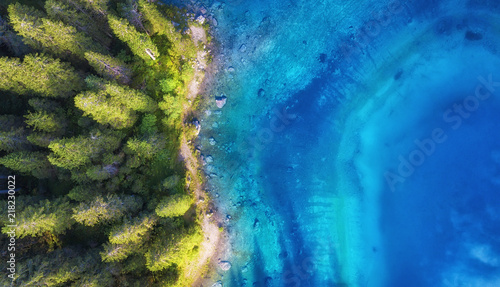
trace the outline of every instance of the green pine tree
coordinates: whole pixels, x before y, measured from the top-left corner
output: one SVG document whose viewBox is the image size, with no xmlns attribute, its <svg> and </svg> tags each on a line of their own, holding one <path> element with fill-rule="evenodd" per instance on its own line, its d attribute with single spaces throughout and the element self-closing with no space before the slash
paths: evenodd
<svg viewBox="0 0 500 287">
<path fill-rule="evenodd" d="M 124 244 L 139 243 L 143 242 L 147 240 L 146 234 L 151 230 L 157 221 L 157 217 L 154 215 L 146 214 L 131 220 L 125 219 L 123 223 L 115 226 L 111 229 L 109 237 L 109 242 L 113 244 Z"/>
<path fill-rule="evenodd" d="M 61 199 L 57 199 L 53 201 L 45 200 L 33 205 L 27 205 L 24 209 L 16 211 L 16 222 L 15 233 L 17 238 L 23 238 L 27 236 L 35 237 L 48 233 L 54 235 L 62 234 L 73 225 L 75 221 L 71 218 L 71 206 L 69 202 Z M 6 226 L 2 228 L 2 233 L 5 234 L 10 231 L 10 227 Z"/>
<path fill-rule="evenodd" d="M 185 214 L 191 206 L 192 202 L 191 197 L 186 194 L 176 194 L 166 197 L 165 199 L 161 200 L 155 210 L 157 215 L 163 217 L 170 217 L 181 216 Z"/>
<path fill-rule="evenodd" d="M 94 91 L 87 91 L 80 94 L 75 97 L 75 106 L 84 111 L 84 115 L 89 115 L 96 121 L 101 124 L 107 124 L 116 129 L 128 128 L 134 125 L 137 117 L 134 111 L 110 99 L 104 91 L 92 92 Z"/>
<path fill-rule="evenodd" d="M 75 28 L 60 21 L 54 21 L 42 16 L 41 12 L 35 13 L 32 8 L 17 3 L 8 6 L 10 22 L 14 30 L 26 39 L 26 43 L 36 49 L 44 49 L 56 55 L 65 57 L 69 55 L 68 52 L 77 56 L 83 58 L 86 51 L 94 51 L 104 53 L 104 49 L 99 45 L 95 43 L 92 39 L 83 33 L 79 32 Z"/>
<path fill-rule="evenodd" d="M 156 241 L 149 247 L 145 255 L 147 261 L 146 265 L 149 270 L 154 272 L 163 270 L 171 266 L 175 266 L 181 269 L 196 256 L 199 245 L 203 239 L 203 237 L 199 230 L 193 227 L 187 229 L 178 231 L 170 234 L 160 234 L 156 237 Z"/>
<path fill-rule="evenodd" d="M 0 130 L 0 151 L 4 151 L 9 152 L 17 151 L 27 149 L 30 145 L 27 139 L 27 134 L 24 128 L 21 127 L 17 128 L 13 128 L 10 130 L 4 131 Z"/>
<path fill-rule="evenodd" d="M 142 207 L 142 202 L 140 198 L 136 196 L 118 196 L 113 194 L 105 197 L 99 195 L 89 202 L 82 202 L 78 207 L 74 208 L 73 218 L 78 222 L 87 226 L 93 226 L 99 223 L 117 220 L 125 214 L 130 214 L 135 212 Z"/>
<path fill-rule="evenodd" d="M 96 13 L 104 16 L 107 15 L 109 0 L 79 0 L 77 1 L 81 3 L 85 6 L 84 7 L 95 12 Z"/>
<path fill-rule="evenodd" d="M 180 33 L 177 32 L 172 22 L 163 15 L 158 9 L 157 4 L 150 2 L 146 0 L 139 0 L 138 2 L 139 10 L 144 19 L 148 23 L 152 34 L 156 33 L 160 34 L 167 35 L 169 39 L 172 43 L 177 43 L 180 39 Z"/>
<path fill-rule="evenodd" d="M 5 90 L 12 91 L 16 93 L 23 94 L 35 93 L 47 97 L 67 97 L 75 94 L 75 92 L 82 89 L 84 82 L 70 65 L 59 60 L 48 57 L 44 55 L 27 55 L 22 63 L 16 58 L 8 58 L 6 57 L 0 58 L 0 89 Z"/>
<path fill-rule="evenodd" d="M 22 151 L 10 153 L 4 157 L 0 158 L 0 164 L 1 164 L 10 169 L 25 174 L 30 174 L 38 178 L 46 178 L 50 177 L 51 173 L 52 167 L 50 163 L 47 159 L 46 155 L 40 152 L 35 152 Z"/>
<path fill-rule="evenodd" d="M 135 244 L 115 244 L 107 243 L 103 245 L 104 249 L 100 254 L 103 262 L 117 262 L 122 261 L 128 257 L 130 255 L 138 251 L 139 246 Z"/>
<path fill-rule="evenodd" d="M 35 132 L 31 132 L 27 137 L 27 139 L 31 144 L 42 147 L 47 148 L 50 144 L 52 142 L 60 139 L 59 137 L 53 134 L 47 133 Z"/>
<path fill-rule="evenodd" d="M 128 66 L 122 61 L 114 57 L 93 52 L 85 52 L 85 57 L 89 63 L 95 70 L 97 73 L 106 79 L 111 81 L 115 80 L 119 83 L 124 84 L 129 84 L 132 76 L 132 72 Z"/>
<path fill-rule="evenodd" d="M 104 47 L 108 47 L 111 43 L 111 38 L 109 35 L 111 32 L 106 22 L 100 21 L 101 19 L 94 17 L 91 13 L 87 13 L 82 5 L 76 1 L 68 0 L 47 0 L 45 3 L 45 9 L 49 17 L 54 21 L 62 21 L 66 24 L 75 27 L 80 32 L 85 33 Z"/>
<path fill-rule="evenodd" d="M 119 9 L 117 9 L 121 16 L 125 18 L 126 19 L 139 30 L 149 35 L 149 31 L 144 27 L 142 20 L 142 15 L 140 12 L 139 13 L 137 0 L 127 0 L 123 2 L 125 3 L 118 3 L 117 8 Z"/>
<path fill-rule="evenodd" d="M 63 118 L 53 113 L 49 113 L 42 111 L 38 111 L 40 112 L 29 113 L 25 115 L 26 121 L 25 121 L 28 126 L 33 128 L 36 131 L 40 131 L 50 133 L 61 131 L 65 128 L 65 122 Z"/>
<path fill-rule="evenodd" d="M 108 15 L 109 24 L 115 35 L 122 41 L 126 43 L 134 54 L 146 61 L 151 60 L 149 59 L 155 60 L 159 56 L 159 52 L 157 48 L 149 37 L 148 35 L 138 32 L 135 27 L 130 24 L 128 20 L 110 15 Z"/>
<path fill-rule="evenodd" d="M 140 159 L 150 160 L 159 152 L 165 147 L 165 142 L 163 138 L 157 135 L 149 136 L 146 140 L 142 140 L 135 138 L 129 139 L 127 142 L 127 151 L 128 153 L 137 155 Z"/>
<path fill-rule="evenodd" d="M 122 135 L 115 133 L 106 134 L 99 132 L 94 133 L 89 136 L 84 136 L 82 135 L 77 137 L 57 140 L 54 141 L 49 144 L 49 148 L 52 152 L 48 157 L 49 161 L 54 165 L 62 168 L 73 169 L 89 164 L 94 160 L 96 160 L 104 154 L 108 152 L 112 152 L 119 147 L 122 139 Z"/>
</svg>

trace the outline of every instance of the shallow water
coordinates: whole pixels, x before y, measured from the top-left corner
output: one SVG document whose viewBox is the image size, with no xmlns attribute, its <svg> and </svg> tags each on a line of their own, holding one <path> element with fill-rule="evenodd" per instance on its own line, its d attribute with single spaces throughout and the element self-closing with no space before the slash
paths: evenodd
<svg viewBox="0 0 500 287">
<path fill-rule="evenodd" d="M 224 93 L 228 98 L 226 106 L 220 110 L 213 104 L 202 122 L 201 144 L 203 154 L 214 159 L 205 165 L 211 192 L 221 213 L 226 216 L 225 229 L 230 237 L 230 246 L 221 259 L 233 263 L 229 271 L 218 270 L 212 280 L 231 286 L 500 286 L 500 220 L 498 191 L 500 183 L 500 60 L 498 56 L 500 8 L 494 1 L 341 1 L 233 1 L 204 3 L 216 19 L 223 65 L 214 94 Z"/>
</svg>

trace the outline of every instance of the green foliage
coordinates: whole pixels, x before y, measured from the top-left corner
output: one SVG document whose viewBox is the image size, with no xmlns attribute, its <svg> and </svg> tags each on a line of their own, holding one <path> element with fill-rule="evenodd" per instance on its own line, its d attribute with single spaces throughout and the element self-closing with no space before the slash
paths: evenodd
<svg viewBox="0 0 500 287">
<path fill-rule="evenodd" d="M 141 140 L 133 138 L 127 141 L 127 151 L 128 153 L 137 155 L 139 158 L 147 160 L 151 159 L 161 150 L 165 147 L 165 143 L 164 139 L 159 136 L 155 135 L 156 136 L 151 136 L 146 140 Z"/>
<path fill-rule="evenodd" d="M 162 182 L 162 186 L 167 189 L 170 190 L 175 188 L 180 182 L 180 176 L 176 174 L 175 174 L 168 177 Z"/>
<path fill-rule="evenodd" d="M 59 56 L 68 56 L 68 51 L 79 57 L 83 58 L 86 51 L 104 52 L 104 49 L 85 34 L 77 31 L 75 27 L 65 24 L 60 21 L 54 21 L 43 17 L 42 13 L 36 11 L 32 8 L 16 3 L 8 7 L 10 22 L 15 31 L 26 39 L 26 43 L 36 49 L 45 49 L 49 52 Z"/>
<path fill-rule="evenodd" d="M 87 80 L 88 86 L 94 91 L 87 91 L 80 94 L 75 97 L 75 106 L 84 111 L 84 115 L 89 115 L 100 124 L 108 124 L 117 129 L 127 128 L 132 126 L 135 122 L 137 118 L 135 111 L 155 111 L 156 105 L 152 99 L 139 91 L 121 86 L 115 83 L 107 82 L 94 77 L 89 77 Z"/>
<path fill-rule="evenodd" d="M 81 282 L 87 276 L 92 276 L 97 277 L 95 269 L 99 267 L 96 255 L 92 252 L 85 255 L 81 255 L 68 248 L 56 250 L 47 254 L 43 254 L 34 256 L 28 260 L 22 260 L 17 263 L 17 272 L 18 276 L 15 281 L 15 286 L 69 286 L 73 282 Z M 70 286 L 87 286 L 78 284 Z M 98 285 L 101 286 L 112 286 L 111 285 Z M 101 282 L 111 282 L 102 280 Z"/>
<path fill-rule="evenodd" d="M 139 10 L 148 24 L 149 29 L 152 34 L 157 33 L 167 35 L 170 41 L 175 43 L 179 41 L 181 37 L 180 33 L 177 33 L 173 24 L 173 23 L 161 14 L 156 5 L 145 0 L 138 0 Z"/>
<path fill-rule="evenodd" d="M 15 227 L 16 235 L 17 238 L 23 238 L 27 236 L 40 236 L 45 233 L 49 233 L 55 235 L 61 234 L 71 227 L 74 221 L 71 217 L 71 207 L 70 203 L 62 199 L 58 199 L 52 202 L 48 200 L 44 200 L 34 205 L 29 205 L 21 210 L 16 210 L 16 217 L 17 227 Z M 4 226 L 1 232 L 5 234 L 10 231 L 10 227 Z"/>
<path fill-rule="evenodd" d="M 100 253 L 102 258 L 103 262 L 116 262 L 121 261 L 127 258 L 127 257 L 135 252 L 137 252 L 137 248 L 136 244 L 112 244 L 108 243 L 104 245 L 104 250 Z"/>
<path fill-rule="evenodd" d="M 158 130 L 156 126 L 157 118 L 155 115 L 151 114 L 145 114 L 139 127 L 140 133 L 143 135 L 152 135 L 158 132 Z"/>
<path fill-rule="evenodd" d="M 106 79 L 111 81 L 115 80 L 122 84 L 129 84 L 132 76 L 132 72 L 128 66 L 125 63 L 119 59 L 114 57 L 93 52 L 85 52 L 85 57 L 89 63 L 95 70 L 97 73 Z"/>
<path fill-rule="evenodd" d="M 135 27 L 130 24 L 128 20 L 110 15 L 108 16 L 109 24 L 114 33 L 119 39 L 127 44 L 132 52 L 137 56 L 141 58 L 146 61 L 153 59 L 154 61 L 160 55 L 158 49 L 151 40 L 148 35 L 138 32 Z"/>
<path fill-rule="evenodd" d="M 12 115 L 0 115 L 0 164 L 20 177 L 17 186 L 23 195 L 16 198 L 17 235 L 20 239 L 16 245 L 16 286 L 190 286 L 180 276 L 189 262 L 194 261 L 202 237 L 198 224 L 184 215 L 192 206 L 192 199 L 186 194 L 167 197 L 158 203 L 164 194 L 186 193 L 185 163 L 178 160 L 180 136 L 185 138 L 188 131 L 183 122 L 184 109 L 194 107 L 186 100 L 187 82 L 193 78 L 196 47 L 188 35 L 183 36 L 181 31 L 187 28 L 182 14 L 172 7 L 161 7 L 152 1 L 124 0 L 68 0 L 18 1 L 8 0 L 12 5 L 1 5 L 1 19 L 9 19 L 10 27 L 0 20 L 0 45 L 5 48 L 0 59 L 0 91 L 3 101 L 0 112 Z M 0 223 L 7 224 L 7 216 L 4 210 Z M 174 28 L 173 21 L 181 25 L 179 31 Z M 29 3 L 41 10 L 19 4 Z M 2 233 L 10 231 L 4 226 Z"/>
<path fill-rule="evenodd" d="M 149 237 L 148 233 L 153 227 L 157 220 L 156 216 L 147 214 L 132 220 L 125 219 L 123 223 L 115 226 L 110 230 L 109 243 L 104 244 L 104 251 L 100 253 L 104 262 L 111 262 L 122 261 L 132 254 L 138 252 L 143 243 L 147 241 Z"/>
<path fill-rule="evenodd" d="M 141 208 L 142 202 L 140 198 L 136 196 L 118 196 L 113 194 L 105 197 L 98 195 L 92 201 L 80 203 L 78 207 L 74 208 L 74 213 L 73 218 L 78 222 L 87 226 L 93 226 L 99 223 L 114 221 L 121 217 L 126 213 L 132 213 Z"/>
<path fill-rule="evenodd" d="M 30 6 L 26 6 L 19 3 L 15 3 L 8 6 L 8 13 L 10 21 L 11 26 L 16 30 L 17 34 L 24 37 L 23 40 L 25 43 L 33 47 L 39 47 L 39 43 L 34 39 L 33 39 L 28 35 L 34 35 L 40 33 L 39 28 L 42 24 L 41 19 L 46 15 L 42 12 Z"/>
<path fill-rule="evenodd" d="M 175 79 L 170 78 L 168 79 L 164 79 L 160 80 L 160 86 L 161 90 L 165 93 L 169 93 L 174 91 L 176 88 L 180 86 L 180 82 L 179 81 Z"/>
<path fill-rule="evenodd" d="M 26 148 L 30 145 L 26 137 L 26 131 L 21 127 L 19 128 L 12 128 L 7 131 L 0 131 L 0 151 L 4 151 L 9 152 L 21 150 Z"/>
<path fill-rule="evenodd" d="M 153 243 L 145 254 L 147 263 L 146 265 L 149 270 L 154 272 L 163 270 L 175 265 L 181 269 L 197 254 L 199 246 L 203 238 L 200 231 L 193 227 L 170 234 L 162 234 L 162 236 L 158 236 L 156 241 Z"/>
<path fill-rule="evenodd" d="M 52 168 L 45 154 L 38 152 L 18 151 L 20 152 L 16 152 L 10 153 L 0 159 L 0 164 L 12 170 L 17 171 L 24 174 L 30 174 L 37 178 L 48 178 L 51 174 L 51 170 Z"/>
<path fill-rule="evenodd" d="M 135 219 L 131 220 L 126 219 L 121 225 L 117 225 L 112 228 L 110 234 L 109 239 L 110 243 L 115 244 L 125 244 L 138 243 L 146 240 L 145 236 L 152 228 L 158 219 L 153 215 L 148 214 L 140 217 L 136 217 Z"/>
<path fill-rule="evenodd" d="M 27 136 L 27 140 L 34 145 L 40 146 L 41 147 L 48 148 L 51 142 L 59 139 L 59 137 L 55 136 L 56 135 L 46 133 L 32 132 Z"/>
<path fill-rule="evenodd" d="M 188 210 L 192 204 L 192 200 L 190 196 L 185 194 L 175 194 L 166 198 L 161 200 L 157 207 L 156 207 L 155 211 L 158 216 L 165 217 L 170 217 L 181 216 L 185 214 Z"/>
<path fill-rule="evenodd" d="M 41 131 L 50 133 L 60 131 L 65 127 L 64 119 L 53 113 L 49 113 L 42 111 L 38 111 L 40 112 L 30 113 L 25 116 L 26 120 L 26 124 L 31 127 L 36 131 Z"/>
<path fill-rule="evenodd" d="M 178 98 L 170 94 L 164 94 L 163 101 L 158 104 L 159 108 L 163 110 L 167 118 L 164 119 L 164 123 L 169 127 L 177 127 L 180 121 L 183 109 L 182 105 L 182 101 Z"/>
<path fill-rule="evenodd" d="M 92 10 L 96 13 L 103 15 L 106 15 L 107 13 L 109 0 L 78 0 L 78 2 L 82 3 L 86 9 Z"/>
<path fill-rule="evenodd" d="M 83 86 L 83 81 L 69 64 L 62 62 L 58 59 L 54 59 L 44 55 L 27 55 L 22 64 L 18 58 L 8 58 L 6 57 L 0 58 L 0 90 L 5 90 L 14 92 L 20 94 L 26 94 L 35 93 L 47 97 L 67 97 L 75 94 L 75 92 L 81 90 Z"/>
<path fill-rule="evenodd" d="M 98 192 L 101 192 L 100 188 L 96 186 L 86 185 L 78 185 L 71 189 L 67 195 L 67 197 L 71 199 L 72 200 L 80 202 L 86 201 L 90 198 L 94 197 Z"/>
<path fill-rule="evenodd" d="M 117 149 L 120 145 L 122 135 L 115 133 L 110 133 L 106 134 L 99 132 L 94 133 L 89 136 L 80 136 L 72 138 L 56 140 L 49 144 L 49 148 L 52 152 L 48 157 L 49 161 L 54 165 L 63 168 L 72 169 L 91 163 L 91 161 L 97 159 L 106 152 L 111 152 Z"/>
<path fill-rule="evenodd" d="M 125 3 L 118 3 L 117 8 L 119 9 L 117 9 L 121 16 L 129 21 L 132 25 L 139 30 L 148 34 L 149 36 L 149 33 L 144 26 L 142 20 L 142 16 L 140 12 L 138 10 L 137 0 L 126 0 Z"/>
<path fill-rule="evenodd" d="M 103 46 L 109 46 L 111 38 L 106 35 L 109 31 L 107 25 L 92 15 L 92 13 L 82 13 L 85 9 L 78 1 L 72 0 L 47 0 L 45 3 L 45 9 L 49 17 L 54 21 L 61 20 L 66 24 L 74 27 L 79 31 L 85 33 Z"/>
<path fill-rule="evenodd" d="M 61 105 L 53 100 L 52 100 L 45 98 L 32 98 L 28 100 L 28 104 L 36 111 L 40 111 L 51 112 L 60 111 L 61 109 Z"/>
<path fill-rule="evenodd" d="M 96 121 L 101 124 L 108 124 L 116 129 L 121 129 L 131 127 L 136 122 L 137 117 L 134 111 L 114 101 L 108 97 L 104 91 L 95 92 L 91 91 L 87 91 L 80 94 L 75 97 L 75 106 L 84 111 L 84 115 L 89 115 Z"/>
</svg>

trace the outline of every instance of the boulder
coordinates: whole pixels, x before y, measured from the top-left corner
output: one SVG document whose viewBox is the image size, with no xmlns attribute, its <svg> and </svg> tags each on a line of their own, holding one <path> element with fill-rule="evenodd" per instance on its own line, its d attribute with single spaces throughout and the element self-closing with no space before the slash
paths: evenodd
<svg viewBox="0 0 500 287">
<path fill-rule="evenodd" d="M 231 263 L 228 261 L 220 261 L 219 263 L 219 267 L 224 271 L 228 271 L 231 267 Z"/>
<path fill-rule="evenodd" d="M 225 106 L 227 99 L 227 97 L 223 95 L 219 97 L 214 98 L 216 99 L 216 104 L 218 108 L 223 108 Z"/>
</svg>

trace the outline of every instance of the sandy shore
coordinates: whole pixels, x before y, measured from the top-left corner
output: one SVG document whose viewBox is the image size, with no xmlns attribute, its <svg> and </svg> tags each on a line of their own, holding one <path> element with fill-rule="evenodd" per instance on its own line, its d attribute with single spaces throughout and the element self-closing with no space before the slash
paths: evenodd
<svg viewBox="0 0 500 287">
<path fill-rule="evenodd" d="M 201 226 L 204 236 L 204 240 L 200 247 L 200 252 L 197 260 L 189 265 L 184 272 L 184 277 L 189 278 L 193 286 L 210 286 L 215 283 L 211 278 L 210 274 L 216 271 L 221 256 L 227 245 L 227 236 L 223 230 L 218 227 L 222 226 L 223 219 L 217 212 L 212 201 L 204 187 L 202 166 L 201 162 L 200 153 L 196 148 L 196 141 L 187 138 L 186 133 L 181 136 L 180 157 L 185 163 L 189 183 L 189 187 L 193 194 L 196 200 L 198 220 Z M 193 79 L 188 85 L 188 90 L 187 95 L 188 103 L 184 108 L 183 118 L 185 119 L 191 114 L 196 114 L 204 111 L 196 111 L 192 109 L 192 104 L 199 95 L 210 91 L 212 82 L 214 80 L 218 65 L 216 61 L 208 62 L 211 47 L 207 40 L 207 33 L 204 28 L 195 26 L 190 26 L 190 33 L 192 38 L 195 43 L 202 43 L 205 49 L 198 51 Z M 183 126 L 192 125 L 192 123 L 184 121 Z M 209 97 L 203 97 L 204 100 Z"/>
</svg>

